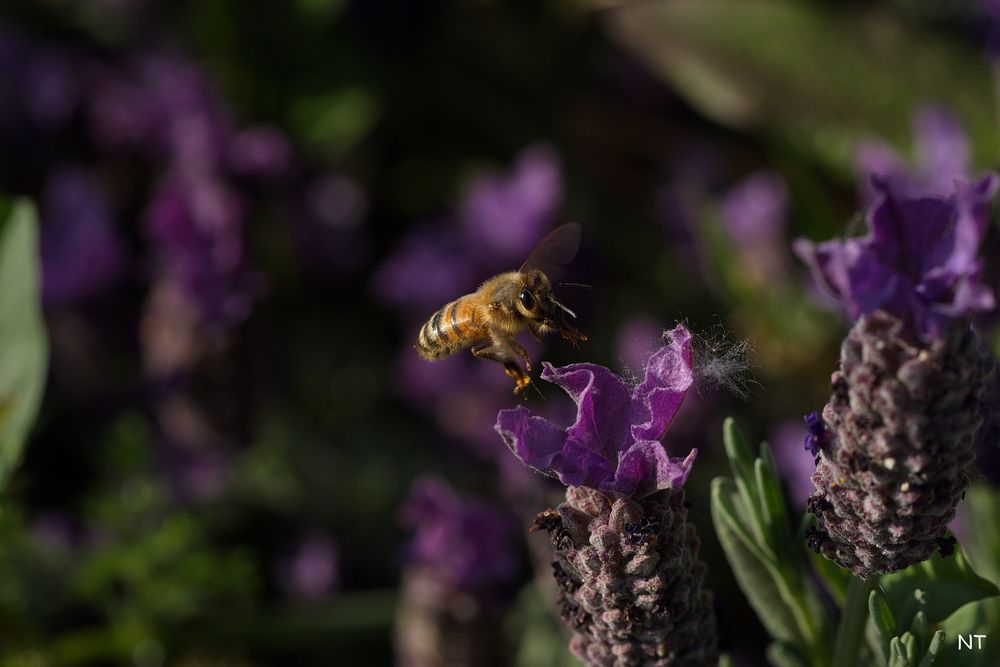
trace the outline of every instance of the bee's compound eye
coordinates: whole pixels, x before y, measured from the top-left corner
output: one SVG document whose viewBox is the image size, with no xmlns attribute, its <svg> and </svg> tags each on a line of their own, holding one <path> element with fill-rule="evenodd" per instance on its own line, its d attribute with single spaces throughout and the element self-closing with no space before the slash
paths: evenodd
<svg viewBox="0 0 1000 667">
<path fill-rule="evenodd" d="M 519 295 L 519 299 L 522 305 L 525 309 L 530 311 L 534 308 L 535 304 L 535 299 L 532 293 L 527 289 L 523 289 Z"/>
</svg>

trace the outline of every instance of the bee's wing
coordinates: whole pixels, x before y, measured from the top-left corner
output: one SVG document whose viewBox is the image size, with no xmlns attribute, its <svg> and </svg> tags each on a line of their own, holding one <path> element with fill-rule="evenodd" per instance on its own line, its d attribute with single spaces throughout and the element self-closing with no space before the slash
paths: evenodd
<svg viewBox="0 0 1000 667">
<path fill-rule="evenodd" d="M 578 222 L 570 222 L 562 225 L 553 230 L 539 242 L 519 269 L 522 272 L 538 268 L 552 280 L 562 271 L 558 268 L 568 263 L 574 258 L 579 248 L 581 240 L 581 228 Z"/>
</svg>

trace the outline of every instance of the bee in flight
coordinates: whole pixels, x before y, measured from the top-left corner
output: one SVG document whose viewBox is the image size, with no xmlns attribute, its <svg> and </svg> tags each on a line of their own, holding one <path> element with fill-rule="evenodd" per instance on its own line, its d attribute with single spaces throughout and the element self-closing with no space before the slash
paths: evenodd
<svg viewBox="0 0 1000 667">
<path fill-rule="evenodd" d="M 531 365 L 526 351 L 514 338 L 526 327 L 539 342 L 543 334 L 557 332 L 574 345 L 588 338 L 566 321 L 566 316 L 577 317 L 573 312 L 554 297 L 551 281 L 563 265 L 573 259 L 579 247 L 581 234 L 579 223 L 568 223 L 556 228 L 541 240 L 518 270 L 500 274 L 485 281 L 476 292 L 458 298 L 435 312 L 421 329 L 415 349 L 426 360 L 438 360 L 470 347 L 473 355 L 501 363 L 506 374 L 515 380 L 514 394 L 518 393 L 530 384 Z M 519 365 L 518 358 L 524 361 L 524 372 Z"/>
</svg>

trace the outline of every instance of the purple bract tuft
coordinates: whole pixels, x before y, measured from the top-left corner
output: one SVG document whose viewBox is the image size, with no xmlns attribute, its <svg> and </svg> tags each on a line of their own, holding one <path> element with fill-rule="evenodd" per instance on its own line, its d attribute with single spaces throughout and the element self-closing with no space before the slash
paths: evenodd
<svg viewBox="0 0 1000 667">
<path fill-rule="evenodd" d="M 808 432 L 804 440 L 804 449 L 810 452 L 814 458 L 824 446 L 829 438 L 829 434 L 821 416 L 818 411 L 813 411 L 804 418 L 807 426 Z"/>
<path fill-rule="evenodd" d="M 888 181 L 875 181 L 879 196 L 867 215 L 870 233 L 864 237 L 829 241 L 817 244 L 801 239 L 795 245 L 796 252 L 810 266 L 817 281 L 845 305 L 852 320 L 881 309 L 900 317 L 916 335 L 926 342 L 938 338 L 951 323 L 970 315 L 992 309 L 995 302 L 993 292 L 980 282 L 981 263 L 977 257 L 979 247 L 987 228 L 988 207 L 997 189 L 998 177 L 992 173 L 971 184 L 957 183 L 955 194 L 947 198 L 935 196 L 915 197 L 903 195 Z"/>
<path fill-rule="evenodd" d="M 667 343 L 649 357 L 643 382 L 630 391 L 624 380 L 606 368 L 595 364 L 583 363 L 557 368 L 545 363 L 541 378 L 562 387 L 577 404 L 577 420 L 566 430 L 541 417 L 533 416 L 523 406 L 499 412 L 495 428 L 515 455 L 527 465 L 558 478 L 567 486 L 583 486 L 619 496 L 639 498 L 662 489 L 679 488 L 685 481 L 698 451 L 694 449 L 683 459 L 669 457 L 659 441 L 675 416 L 693 381 L 690 331 L 680 325 L 666 334 Z"/>
<path fill-rule="evenodd" d="M 449 584 L 463 590 L 504 589 L 512 583 L 517 573 L 517 557 L 513 542 L 516 532 L 516 524 L 511 515 L 499 508 L 480 500 L 461 496 L 439 478 L 422 478 L 415 483 L 410 495 L 400 512 L 401 522 L 416 530 L 407 553 L 410 564 L 432 568 L 438 579 L 447 580 Z"/>
</svg>

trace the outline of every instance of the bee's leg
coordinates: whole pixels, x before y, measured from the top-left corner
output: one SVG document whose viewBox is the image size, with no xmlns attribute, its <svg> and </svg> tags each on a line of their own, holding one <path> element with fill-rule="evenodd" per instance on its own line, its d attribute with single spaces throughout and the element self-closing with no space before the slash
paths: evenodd
<svg viewBox="0 0 1000 667">
<path fill-rule="evenodd" d="M 471 348 L 472 354 L 478 357 L 499 362 L 503 365 L 505 374 L 514 379 L 516 384 L 514 393 L 518 394 L 531 383 L 530 377 L 523 372 L 514 358 L 510 347 L 493 341 L 487 341 Z"/>
<path fill-rule="evenodd" d="M 541 322 L 530 321 L 529 324 L 529 329 L 532 335 L 536 341 L 540 343 L 544 341 L 543 340 L 542 335 L 544 326 Z"/>
<path fill-rule="evenodd" d="M 511 340 L 510 346 L 514 353 L 520 357 L 524 363 L 526 372 L 530 373 L 532 369 L 529 357 L 527 351 L 515 340 Z"/>
</svg>

